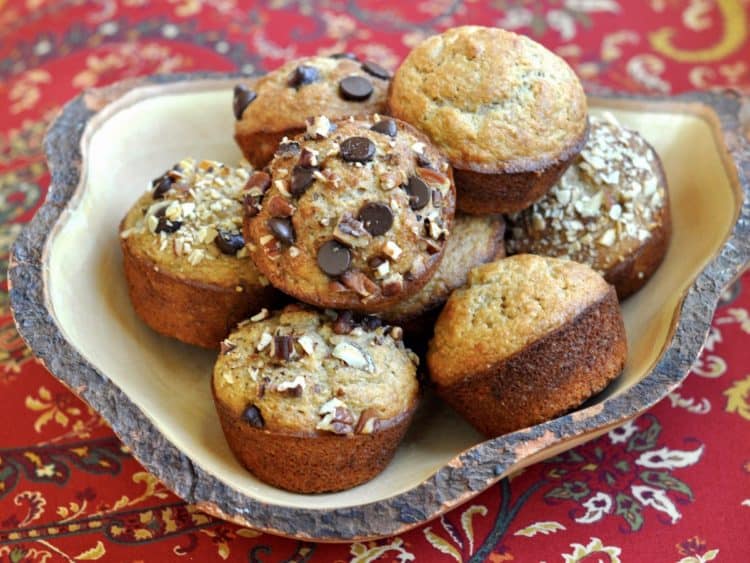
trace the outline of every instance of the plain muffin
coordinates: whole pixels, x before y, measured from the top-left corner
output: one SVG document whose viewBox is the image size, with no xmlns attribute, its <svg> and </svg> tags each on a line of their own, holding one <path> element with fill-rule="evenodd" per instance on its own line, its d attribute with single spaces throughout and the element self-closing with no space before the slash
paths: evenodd
<svg viewBox="0 0 750 563">
<path fill-rule="evenodd" d="M 190 344 L 216 349 L 236 323 L 253 313 L 276 302 L 279 295 L 257 269 L 248 255 L 241 230 L 245 189 L 251 170 L 247 165 L 233 168 L 215 161 L 184 159 L 152 182 L 151 188 L 133 206 L 120 224 L 120 238 L 124 261 L 124 270 L 131 301 L 138 316 L 157 332 Z"/>
<path fill-rule="evenodd" d="M 476 214 L 519 211 L 543 195 L 557 180 L 584 145 L 587 134 L 587 102 L 582 86 L 572 69 L 560 58 L 529 38 L 501 29 L 476 26 L 456 27 L 425 40 L 411 51 L 394 75 L 388 99 L 389 113 L 423 130 L 448 157 L 453 167 L 458 191 L 458 210 Z"/>
<path fill-rule="evenodd" d="M 455 206 L 455 191 L 449 164 L 423 135 L 407 124 L 393 119 L 375 116 L 367 119 L 350 119 L 332 123 L 322 116 L 314 121 L 326 124 L 316 132 L 299 135 L 280 144 L 269 167 L 271 182 L 258 208 L 248 208 L 246 227 L 252 258 L 274 286 L 302 301 L 316 306 L 371 312 L 384 310 L 415 293 L 426 283 L 439 264 L 452 224 Z"/>
<path fill-rule="evenodd" d="M 475 268 L 470 274 L 466 288 L 457 290 L 451 295 L 436 324 L 427 357 L 429 373 L 439 395 L 481 432 L 488 436 L 496 436 L 534 425 L 564 414 L 603 389 L 623 370 L 627 352 L 624 326 L 615 290 L 589 266 L 566 260 L 529 255 L 517 255 Z"/>
<path fill-rule="evenodd" d="M 403 346 L 400 329 L 383 326 L 368 319 L 356 324 L 348 314 L 328 315 L 293 305 L 273 315 L 261 314 L 242 324 L 224 343 L 213 373 L 212 386 L 215 403 L 228 444 L 239 461 L 258 478 L 274 486 L 300 493 L 326 492 L 347 489 L 373 478 L 387 465 L 410 422 L 418 400 L 417 357 Z"/>
<path fill-rule="evenodd" d="M 402 326 L 410 336 L 414 333 L 429 334 L 436 317 L 432 315 L 448 298 L 453 290 L 465 285 L 469 271 L 478 265 L 505 257 L 504 233 L 505 225 L 503 218 L 499 215 L 476 216 L 458 213 L 455 217 L 443 258 L 436 272 L 419 292 L 377 316 L 391 324 Z"/>
<path fill-rule="evenodd" d="M 357 60 L 351 53 L 329 56 L 317 56 L 293 60 L 264 76 L 250 87 L 241 83 L 234 88 L 233 111 L 236 119 L 235 138 L 246 158 L 257 168 L 264 166 L 271 159 L 280 140 L 285 136 L 292 136 L 305 130 L 307 119 L 312 116 L 325 115 L 332 119 L 383 112 L 391 73 L 373 62 Z"/>
<path fill-rule="evenodd" d="M 590 265 L 616 287 L 619 299 L 623 299 L 640 289 L 658 268 L 667 250 L 671 232 L 671 222 L 667 182 L 658 154 L 641 135 L 620 125 L 612 115 L 592 119 L 589 139 L 584 149 L 549 193 L 525 211 L 509 216 L 508 253 L 530 253 L 567 258 Z"/>
</svg>

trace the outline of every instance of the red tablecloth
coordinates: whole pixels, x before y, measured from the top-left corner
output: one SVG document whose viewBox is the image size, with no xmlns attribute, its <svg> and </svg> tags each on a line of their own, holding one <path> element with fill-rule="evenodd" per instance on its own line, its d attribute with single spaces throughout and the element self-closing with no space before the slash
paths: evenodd
<svg viewBox="0 0 750 563">
<path fill-rule="evenodd" d="M 264 535 L 217 520 L 180 501 L 138 465 L 104 422 L 37 364 L 17 335 L 8 308 L 5 284 L 0 299 L 0 561 L 202 561 L 215 560 L 254 561 L 483 561 L 750 561 L 750 273 L 726 293 L 716 316 L 706 349 L 682 387 L 640 418 L 602 437 L 507 479 L 445 516 L 398 537 L 370 543 L 318 545 Z M 393 68 L 412 45 L 433 32 L 468 22 L 502 26 L 527 33 L 565 57 L 586 80 L 623 90 L 665 93 L 725 85 L 750 87 L 750 3 L 746 0 L 655 0 L 627 3 L 623 0 L 499 0 L 491 2 L 440 0 L 397 3 L 333 0 L 317 3 L 276 0 L 264 6 L 232 0 L 115 0 L 83 1 L 0 0 L 0 264 L 5 272 L 10 243 L 44 198 L 48 179 L 40 144 L 45 128 L 64 102 L 82 89 L 145 73 L 202 70 L 262 72 L 289 58 L 312 53 L 349 50 Z"/>
</svg>

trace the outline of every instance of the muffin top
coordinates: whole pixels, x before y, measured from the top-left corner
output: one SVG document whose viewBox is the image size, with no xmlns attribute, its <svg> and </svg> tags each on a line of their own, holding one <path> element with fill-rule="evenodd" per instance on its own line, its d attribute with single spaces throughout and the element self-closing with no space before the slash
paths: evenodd
<svg viewBox="0 0 750 563">
<path fill-rule="evenodd" d="M 527 209 L 509 217 L 509 237 L 507 244 L 509 253 L 531 253 L 563 257 L 588 264 L 602 274 L 630 256 L 644 244 L 663 223 L 663 213 L 668 203 L 666 180 L 658 156 L 651 146 L 636 132 L 621 126 L 612 115 L 602 118 L 592 117 L 589 139 L 584 149 L 549 193 Z"/>
<path fill-rule="evenodd" d="M 234 89 L 234 109 L 238 135 L 257 131 L 274 132 L 305 128 L 305 118 L 323 114 L 335 119 L 356 115 L 366 115 L 383 111 L 392 73 L 372 62 L 357 60 L 353 55 L 317 56 L 293 60 L 266 75 L 257 81 L 252 91 L 241 85 Z"/>
<path fill-rule="evenodd" d="M 436 323 L 434 336 L 430 343 L 427 360 L 432 378 L 442 385 L 449 385 L 466 376 L 483 372 L 572 320 L 585 309 L 604 297 L 610 288 L 603 278 L 588 266 L 567 260 L 525 254 L 521 254 L 477 267 L 469 273 L 467 286 L 453 292 Z"/>
<path fill-rule="evenodd" d="M 414 318 L 444 303 L 448 298 L 453 290 L 464 285 L 470 270 L 479 265 L 504 256 L 504 245 L 503 238 L 505 227 L 502 217 L 498 215 L 477 216 L 461 214 L 456 214 L 450 236 L 447 241 L 443 258 L 435 273 L 423 288 L 411 297 L 378 315 L 383 319 L 393 323 L 403 322 Z"/>
<path fill-rule="evenodd" d="M 502 29 L 463 25 L 427 39 L 412 50 L 394 75 L 388 101 L 390 113 L 425 132 L 446 155 L 454 167 L 481 172 L 521 172 L 540 168 L 556 160 L 568 158 L 583 140 L 587 125 L 587 101 L 582 87 L 575 74 L 565 61 L 531 39 Z"/>
<path fill-rule="evenodd" d="M 271 182 L 259 209 L 247 209 L 250 218 L 246 224 L 252 258 L 273 284 L 301 300 L 318 306 L 375 312 L 404 299 L 422 287 L 439 263 L 453 219 L 455 204 L 455 191 L 449 164 L 425 137 L 403 122 L 375 116 L 364 120 L 345 120 L 333 124 L 325 117 L 316 118 L 307 133 L 282 142 L 269 167 Z"/>
<path fill-rule="evenodd" d="M 269 316 L 266 310 L 240 325 L 224 342 L 214 369 L 213 384 L 216 397 L 238 417 L 258 429 L 307 434 L 318 432 L 339 434 L 370 433 L 395 421 L 415 406 L 418 392 L 416 373 L 418 358 L 404 346 L 400 338 L 400 329 L 383 326 L 374 318 L 365 318 L 356 324 L 349 313 L 323 313 L 292 305 Z"/>
<path fill-rule="evenodd" d="M 241 230 L 243 218 L 243 202 L 246 184 L 252 171 L 246 162 L 235 169 L 215 161 L 186 158 L 159 177 L 152 181 L 150 189 L 138 199 L 121 223 L 120 234 L 132 252 L 152 262 L 162 270 L 187 279 L 220 285 L 236 285 L 240 280 L 255 285 L 267 285 L 267 281 L 260 273 L 250 259 Z"/>
</svg>

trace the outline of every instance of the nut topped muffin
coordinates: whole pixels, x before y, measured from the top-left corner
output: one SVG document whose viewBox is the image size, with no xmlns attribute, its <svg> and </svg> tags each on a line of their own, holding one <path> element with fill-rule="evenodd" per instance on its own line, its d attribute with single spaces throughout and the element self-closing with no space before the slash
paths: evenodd
<svg viewBox="0 0 750 563">
<path fill-rule="evenodd" d="M 332 123 L 325 117 L 316 118 L 310 132 L 281 142 L 269 167 L 271 186 L 265 194 L 260 207 L 248 208 L 246 226 L 251 254 L 258 267 L 276 287 L 302 301 L 319 306 L 370 312 L 383 310 L 415 293 L 425 284 L 439 264 L 453 220 L 455 195 L 450 168 L 444 158 L 425 137 L 408 125 L 393 119 L 376 117 Z"/>
<path fill-rule="evenodd" d="M 592 118 L 590 136 L 586 147 L 549 193 L 526 210 L 509 217 L 509 238 L 507 242 L 509 253 L 530 253 L 567 258 L 590 265 L 616 287 L 621 300 L 641 288 L 662 261 L 668 245 L 671 229 L 667 184 L 660 160 L 653 148 L 636 132 L 621 126 L 610 114 L 603 118 Z"/>
<path fill-rule="evenodd" d="M 152 182 L 151 189 L 136 202 L 121 223 L 120 236 L 129 291 L 136 313 L 155 330 L 188 343 L 215 348 L 238 321 L 261 308 L 272 303 L 276 293 L 250 259 L 241 230 L 246 185 L 252 170 L 247 166 L 232 168 L 216 161 L 184 159 Z"/>
<path fill-rule="evenodd" d="M 394 75 L 388 101 L 391 114 L 410 123 L 427 134 L 446 155 L 454 168 L 458 192 L 458 209 L 470 213 L 511 212 L 523 209 L 547 191 L 583 146 L 587 131 L 587 102 L 582 86 L 572 69 L 560 58 L 529 38 L 502 29 L 464 25 L 426 39 L 411 51 Z"/>
<path fill-rule="evenodd" d="M 213 393 L 224 431 L 232 450 L 240 461 L 259 478 L 276 486 L 299 492 L 319 492 L 346 489 L 374 477 L 387 464 L 409 423 L 417 402 L 416 356 L 405 348 L 400 339 L 400 329 L 388 327 L 369 317 L 355 323 L 350 313 L 327 314 L 293 305 L 271 316 L 265 311 L 244 323 L 224 341 L 213 375 Z"/>
<path fill-rule="evenodd" d="M 494 436 L 536 424 L 560 415 L 577 406 L 602 389 L 622 371 L 627 353 L 624 325 L 614 288 L 588 266 L 567 260 L 522 254 L 477 267 L 470 273 L 467 286 L 452 293 L 437 322 L 427 357 L 428 368 L 439 395 L 485 435 Z"/>
<path fill-rule="evenodd" d="M 425 314 L 437 308 L 447 300 L 453 290 L 464 285 L 470 270 L 479 265 L 505 256 L 504 238 L 505 224 L 501 216 L 497 215 L 475 216 L 457 213 L 446 246 L 443 258 L 435 273 L 426 284 L 414 295 L 379 314 L 379 317 L 390 323 L 407 327 L 408 332 L 418 331 L 422 332 L 426 331 L 429 319 L 425 319 Z"/>
<path fill-rule="evenodd" d="M 352 55 L 344 53 L 339 55 L 309 57 L 291 61 L 260 79 L 250 88 L 242 84 L 237 85 L 234 90 L 233 109 L 236 120 L 235 138 L 246 157 L 252 164 L 259 168 L 267 164 L 281 139 L 305 131 L 305 122 L 310 116 L 325 115 L 332 119 L 382 113 L 385 107 L 385 100 L 391 76 L 389 71 L 370 61 L 360 61 Z"/>
</svg>

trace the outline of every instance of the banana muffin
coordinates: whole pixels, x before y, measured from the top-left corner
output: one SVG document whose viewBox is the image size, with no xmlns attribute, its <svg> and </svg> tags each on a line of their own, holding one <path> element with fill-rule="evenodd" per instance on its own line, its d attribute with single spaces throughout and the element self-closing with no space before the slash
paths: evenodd
<svg viewBox="0 0 750 563">
<path fill-rule="evenodd" d="M 424 136 L 406 123 L 377 116 L 356 120 L 352 118 L 334 123 L 325 135 L 302 134 L 281 143 L 269 168 L 272 182 L 260 205 L 246 208 L 246 232 L 253 261 L 274 286 L 300 300 L 317 306 L 368 312 L 382 311 L 417 292 L 428 280 L 439 264 L 453 220 L 455 195 L 450 167 L 445 159 Z M 324 116 L 314 120 L 330 123 Z"/>
<path fill-rule="evenodd" d="M 488 436 L 496 436 L 534 425 L 566 413 L 606 387 L 623 369 L 627 352 L 624 324 L 615 291 L 602 277 L 588 266 L 567 260 L 522 254 L 477 267 L 469 275 L 467 287 L 453 292 L 437 321 L 427 356 L 428 370 L 439 395 L 481 432 Z"/>
<path fill-rule="evenodd" d="M 153 181 L 151 187 L 133 206 L 120 224 L 120 238 L 124 261 L 124 269 L 131 301 L 138 316 L 156 331 L 187 343 L 209 348 L 216 348 L 238 321 L 274 303 L 278 294 L 254 265 L 245 246 L 241 228 L 243 214 L 242 205 L 251 171 L 247 166 L 232 168 L 214 161 L 185 159 Z"/>
<path fill-rule="evenodd" d="M 619 298 L 623 299 L 640 289 L 658 268 L 667 250 L 671 232 L 670 208 L 666 178 L 658 154 L 639 134 L 620 125 L 611 114 L 601 118 L 592 117 L 590 136 L 585 148 L 555 186 L 541 199 L 525 210 L 509 217 L 508 253 L 529 253 L 569 258 L 589 265 L 604 276 L 607 281 L 615 286 Z"/>
<path fill-rule="evenodd" d="M 258 169 L 266 165 L 271 158 L 280 140 L 285 136 L 291 136 L 304 131 L 308 117 L 326 114 L 330 119 L 338 119 L 353 115 L 358 116 L 383 112 L 391 73 L 374 62 L 360 61 L 352 55 L 344 53 L 339 55 L 310 57 L 291 61 L 260 79 L 251 87 L 240 83 L 234 88 L 233 109 L 236 120 L 235 138 L 246 158 Z"/>
<path fill-rule="evenodd" d="M 383 326 L 375 319 L 365 317 L 357 324 L 350 313 L 321 313 L 293 304 L 271 316 L 265 311 L 244 322 L 224 342 L 213 372 L 212 386 L 215 403 L 226 439 L 236 458 L 258 478 L 274 486 L 299 493 L 316 493 L 343 490 L 372 479 L 388 464 L 408 427 L 417 404 L 419 387 L 416 377 L 417 359 L 401 342 L 401 328 Z"/>
<path fill-rule="evenodd" d="M 435 273 L 421 290 L 414 295 L 391 308 L 379 314 L 379 317 L 391 324 L 402 326 L 410 337 L 416 333 L 425 334 L 430 333 L 435 317 L 431 314 L 446 301 L 454 289 L 465 285 L 469 271 L 478 265 L 505 257 L 504 235 L 505 223 L 500 215 L 475 216 L 457 213 L 446 246 L 443 258 Z"/>
<path fill-rule="evenodd" d="M 584 146 L 587 134 L 587 102 L 582 86 L 572 69 L 560 58 L 529 38 L 502 29 L 464 25 L 427 39 L 413 49 L 395 73 L 388 98 L 389 111 L 394 116 L 412 124 L 427 134 L 439 149 L 445 152 L 453 167 L 458 191 L 458 210 L 473 214 L 517 212 L 545 194 Z"/>
</svg>

